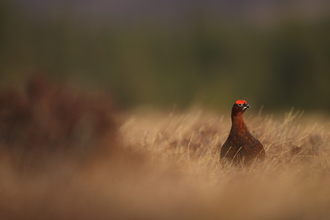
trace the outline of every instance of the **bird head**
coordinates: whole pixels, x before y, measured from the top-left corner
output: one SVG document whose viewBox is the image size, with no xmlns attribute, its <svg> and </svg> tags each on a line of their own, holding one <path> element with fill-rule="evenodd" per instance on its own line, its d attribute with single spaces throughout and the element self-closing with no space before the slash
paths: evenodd
<svg viewBox="0 0 330 220">
<path fill-rule="evenodd" d="M 237 100 L 235 104 L 233 105 L 232 112 L 241 113 L 245 112 L 246 109 L 251 107 L 249 106 L 251 105 L 247 104 L 248 103 L 244 100 Z"/>
</svg>

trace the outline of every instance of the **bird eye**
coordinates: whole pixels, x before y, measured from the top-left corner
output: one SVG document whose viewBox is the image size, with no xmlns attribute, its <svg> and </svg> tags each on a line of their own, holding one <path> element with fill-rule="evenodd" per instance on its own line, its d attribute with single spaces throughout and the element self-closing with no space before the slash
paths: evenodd
<svg viewBox="0 0 330 220">
<path fill-rule="evenodd" d="M 239 107 L 243 106 L 241 105 L 243 104 L 238 104 Z"/>
</svg>

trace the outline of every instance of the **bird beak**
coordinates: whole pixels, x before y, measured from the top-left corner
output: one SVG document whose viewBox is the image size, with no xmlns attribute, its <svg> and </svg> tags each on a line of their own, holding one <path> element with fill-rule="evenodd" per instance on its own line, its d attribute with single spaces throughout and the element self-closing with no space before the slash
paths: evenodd
<svg viewBox="0 0 330 220">
<path fill-rule="evenodd" d="M 250 108 L 250 106 L 251 105 L 247 104 L 243 107 L 243 110 L 247 110 L 245 109 Z"/>
</svg>

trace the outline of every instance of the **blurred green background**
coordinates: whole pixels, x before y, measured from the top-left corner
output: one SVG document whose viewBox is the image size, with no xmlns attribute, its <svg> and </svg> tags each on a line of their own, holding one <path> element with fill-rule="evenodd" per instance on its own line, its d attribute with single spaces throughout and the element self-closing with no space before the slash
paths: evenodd
<svg viewBox="0 0 330 220">
<path fill-rule="evenodd" d="M 299 1 L 292 5 L 273 5 L 274 1 L 264 1 L 269 3 L 266 8 L 259 7 L 260 0 L 248 5 L 242 1 L 220 5 L 196 1 L 181 1 L 180 7 L 172 2 L 160 4 L 143 1 L 125 0 L 126 7 L 122 7 L 114 8 L 116 2 L 107 9 L 105 2 L 98 0 L 88 4 L 84 1 L 39 1 L 35 0 L 23 1 L 12 1 L 0 0 L 0 76 L 2 87 L 11 84 L 21 86 L 29 75 L 36 71 L 41 72 L 56 80 L 71 81 L 87 89 L 100 89 L 115 95 L 120 106 L 128 109 L 143 105 L 150 105 L 160 108 L 171 108 L 176 105 L 180 108 L 185 108 L 195 104 L 217 109 L 228 108 L 236 99 L 245 99 L 258 108 L 263 104 L 267 110 L 296 108 L 306 110 L 330 110 L 330 6 L 321 0 L 312 7 L 299 7 Z"/>
</svg>

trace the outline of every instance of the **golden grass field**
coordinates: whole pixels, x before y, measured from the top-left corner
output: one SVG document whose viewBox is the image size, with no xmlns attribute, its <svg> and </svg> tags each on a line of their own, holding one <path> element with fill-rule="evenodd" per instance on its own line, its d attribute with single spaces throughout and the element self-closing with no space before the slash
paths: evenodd
<svg viewBox="0 0 330 220">
<path fill-rule="evenodd" d="M 226 139 L 231 126 L 230 115 L 231 105 L 226 112 L 211 112 L 196 108 L 182 112 L 137 111 L 114 113 L 101 108 L 87 110 L 80 123 L 73 123 L 75 130 L 84 131 L 69 137 L 57 131 L 57 127 L 68 127 L 67 124 L 58 125 L 47 106 L 47 99 L 41 99 L 38 105 L 33 101 L 28 122 L 20 123 L 21 118 L 15 115 L 16 121 L 8 123 L 4 118 L 15 103 L 21 108 L 15 101 L 7 107 L 0 101 L 2 119 L 0 128 L 1 134 L 11 129 L 16 129 L 13 135 L 15 140 L 7 139 L 2 134 L 0 164 L 0 219 L 291 219 L 330 219 L 330 156 L 329 152 L 330 116 L 306 114 L 294 110 L 273 116 L 248 110 L 245 114 L 245 121 L 252 134 L 262 142 L 266 150 L 267 158 L 265 162 L 247 167 L 221 166 L 219 162 L 219 149 Z M 96 117 L 101 113 L 109 113 L 116 125 L 99 126 Z M 49 147 L 54 141 L 53 136 L 64 141 L 56 145 L 60 150 Z M 53 103 L 62 103 L 62 98 L 53 98 Z M 29 139 L 33 134 L 42 140 Z M 101 137 L 93 130 L 105 133 Z M 30 130 L 39 132 L 27 135 Z M 105 115 L 101 120 L 108 120 Z M 36 111 L 33 105 L 39 106 Z M 87 146 L 86 141 L 93 147 Z M 64 117 L 66 123 L 68 118 Z"/>
</svg>

